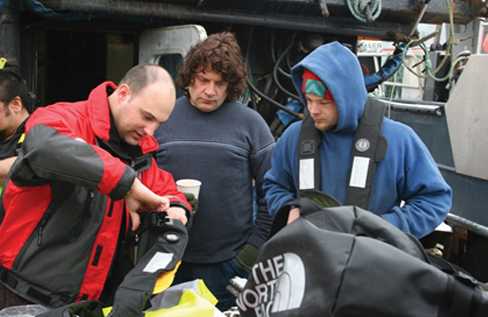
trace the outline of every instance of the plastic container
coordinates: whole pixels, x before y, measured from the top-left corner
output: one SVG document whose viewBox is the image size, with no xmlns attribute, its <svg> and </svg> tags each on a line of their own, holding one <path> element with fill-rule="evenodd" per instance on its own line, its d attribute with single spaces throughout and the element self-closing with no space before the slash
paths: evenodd
<svg viewBox="0 0 488 317">
<path fill-rule="evenodd" d="M 0 317 L 34 317 L 40 314 L 48 311 L 48 308 L 45 307 L 41 305 L 33 304 L 32 305 L 28 305 L 16 306 L 8 307 L 1 310 L 0 311 Z"/>
</svg>

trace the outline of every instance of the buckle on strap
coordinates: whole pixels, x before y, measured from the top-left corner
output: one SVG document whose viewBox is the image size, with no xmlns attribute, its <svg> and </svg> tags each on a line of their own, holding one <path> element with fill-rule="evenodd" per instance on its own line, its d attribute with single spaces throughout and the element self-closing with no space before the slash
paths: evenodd
<svg viewBox="0 0 488 317">
<path fill-rule="evenodd" d="M 159 212 L 148 212 L 149 219 L 149 225 L 153 227 L 154 228 L 163 229 L 167 229 L 174 225 L 173 220 L 173 219 L 167 217 L 165 213 Z"/>
</svg>

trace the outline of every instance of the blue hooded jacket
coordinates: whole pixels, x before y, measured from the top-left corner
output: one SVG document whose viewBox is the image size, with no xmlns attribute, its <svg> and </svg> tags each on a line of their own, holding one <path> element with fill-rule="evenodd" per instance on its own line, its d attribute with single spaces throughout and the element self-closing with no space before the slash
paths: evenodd
<svg viewBox="0 0 488 317">
<path fill-rule="evenodd" d="M 431 232 L 444 220 L 451 206 L 452 194 L 449 185 L 445 182 L 427 148 L 411 128 L 401 123 L 385 118 L 383 124 L 382 132 L 388 143 L 385 159 L 378 164 L 373 182 L 373 188 L 368 208 L 402 230 L 413 234 L 418 237 L 422 237 Z M 313 51 L 291 70 L 295 87 L 302 98 L 304 97 L 301 91 L 302 75 L 304 67 L 317 75 L 331 92 L 337 107 L 338 121 L 336 127 L 324 133 L 320 149 L 321 179 L 321 191 L 332 196 L 341 203 L 345 203 L 352 158 L 353 138 L 363 112 L 367 97 L 363 74 L 357 58 L 350 50 L 336 41 L 321 46 Z M 298 164 L 298 147 L 301 122 L 296 122 L 289 127 L 280 138 L 273 151 L 272 167 L 265 176 L 264 185 L 269 212 L 274 215 L 285 205 L 296 198 L 299 169 Z"/>
</svg>

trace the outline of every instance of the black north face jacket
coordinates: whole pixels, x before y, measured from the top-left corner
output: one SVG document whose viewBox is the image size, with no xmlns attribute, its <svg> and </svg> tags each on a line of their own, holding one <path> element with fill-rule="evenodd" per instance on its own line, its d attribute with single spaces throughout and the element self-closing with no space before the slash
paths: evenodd
<svg viewBox="0 0 488 317">
<path fill-rule="evenodd" d="M 238 298 L 237 303 L 242 316 L 278 317 L 305 316 L 358 317 L 362 316 L 389 317 L 479 317 L 488 316 L 488 293 L 481 283 L 470 276 L 447 265 L 440 267 L 431 264 L 420 243 L 412 236 L 406 234 L 372 213 L 353 206 L 316 209 L 303 216 L 277 233 L 264 245 L 245 287 Z"/>
</svg>

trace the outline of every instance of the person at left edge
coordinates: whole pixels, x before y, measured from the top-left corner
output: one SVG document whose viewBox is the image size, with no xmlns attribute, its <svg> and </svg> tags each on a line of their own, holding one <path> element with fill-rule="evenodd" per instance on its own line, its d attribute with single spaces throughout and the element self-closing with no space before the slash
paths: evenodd
<svg viewBox="0 0 488 317">
<path fill-rule="evenodd" d="M 8 172 L 16 157 L 16 151 L 23 139 L 25 122 L 33 110 L 35 103 L 35 99 L 29 91 L 25 82 L 14 70 L 0 69 L 0 180 L 2 183 Z"/>
<path fill-rule="evenodd" d="M 167 120 L 174 107 L 175 91 L 172 79 L 164 69 L 156 65 L 139 65 L 129 70 L 118 87 L 111 82 L 105 82 L 94 89 L 87 100 L 73 103 L 60 103 L 39 109 L 31 115 L 26 124 L 26 137 L 13 166 L 3 194 L 0 230 L 0 295 L 0 299 L 11 299 L 6 303 L 0 303 L 0 307 L 29 302 L 54 307 L 85 299 L 96 300 L 110 298 L 113 288 L 108 286 L 107 280 L 113 283 L 114 271 L 119 269 L 122 237 L 128 228 L 135 230 L 140 223 L 139 212 L 148 211 L 166 212 L 168 216 L 186 223 L 191 207 L 182 193 L 178 192 L 172 176 L 167 172 L 158 168 L 152 155 L 159 145 L 152 135 L 159 125 Z"/>
</svg>

